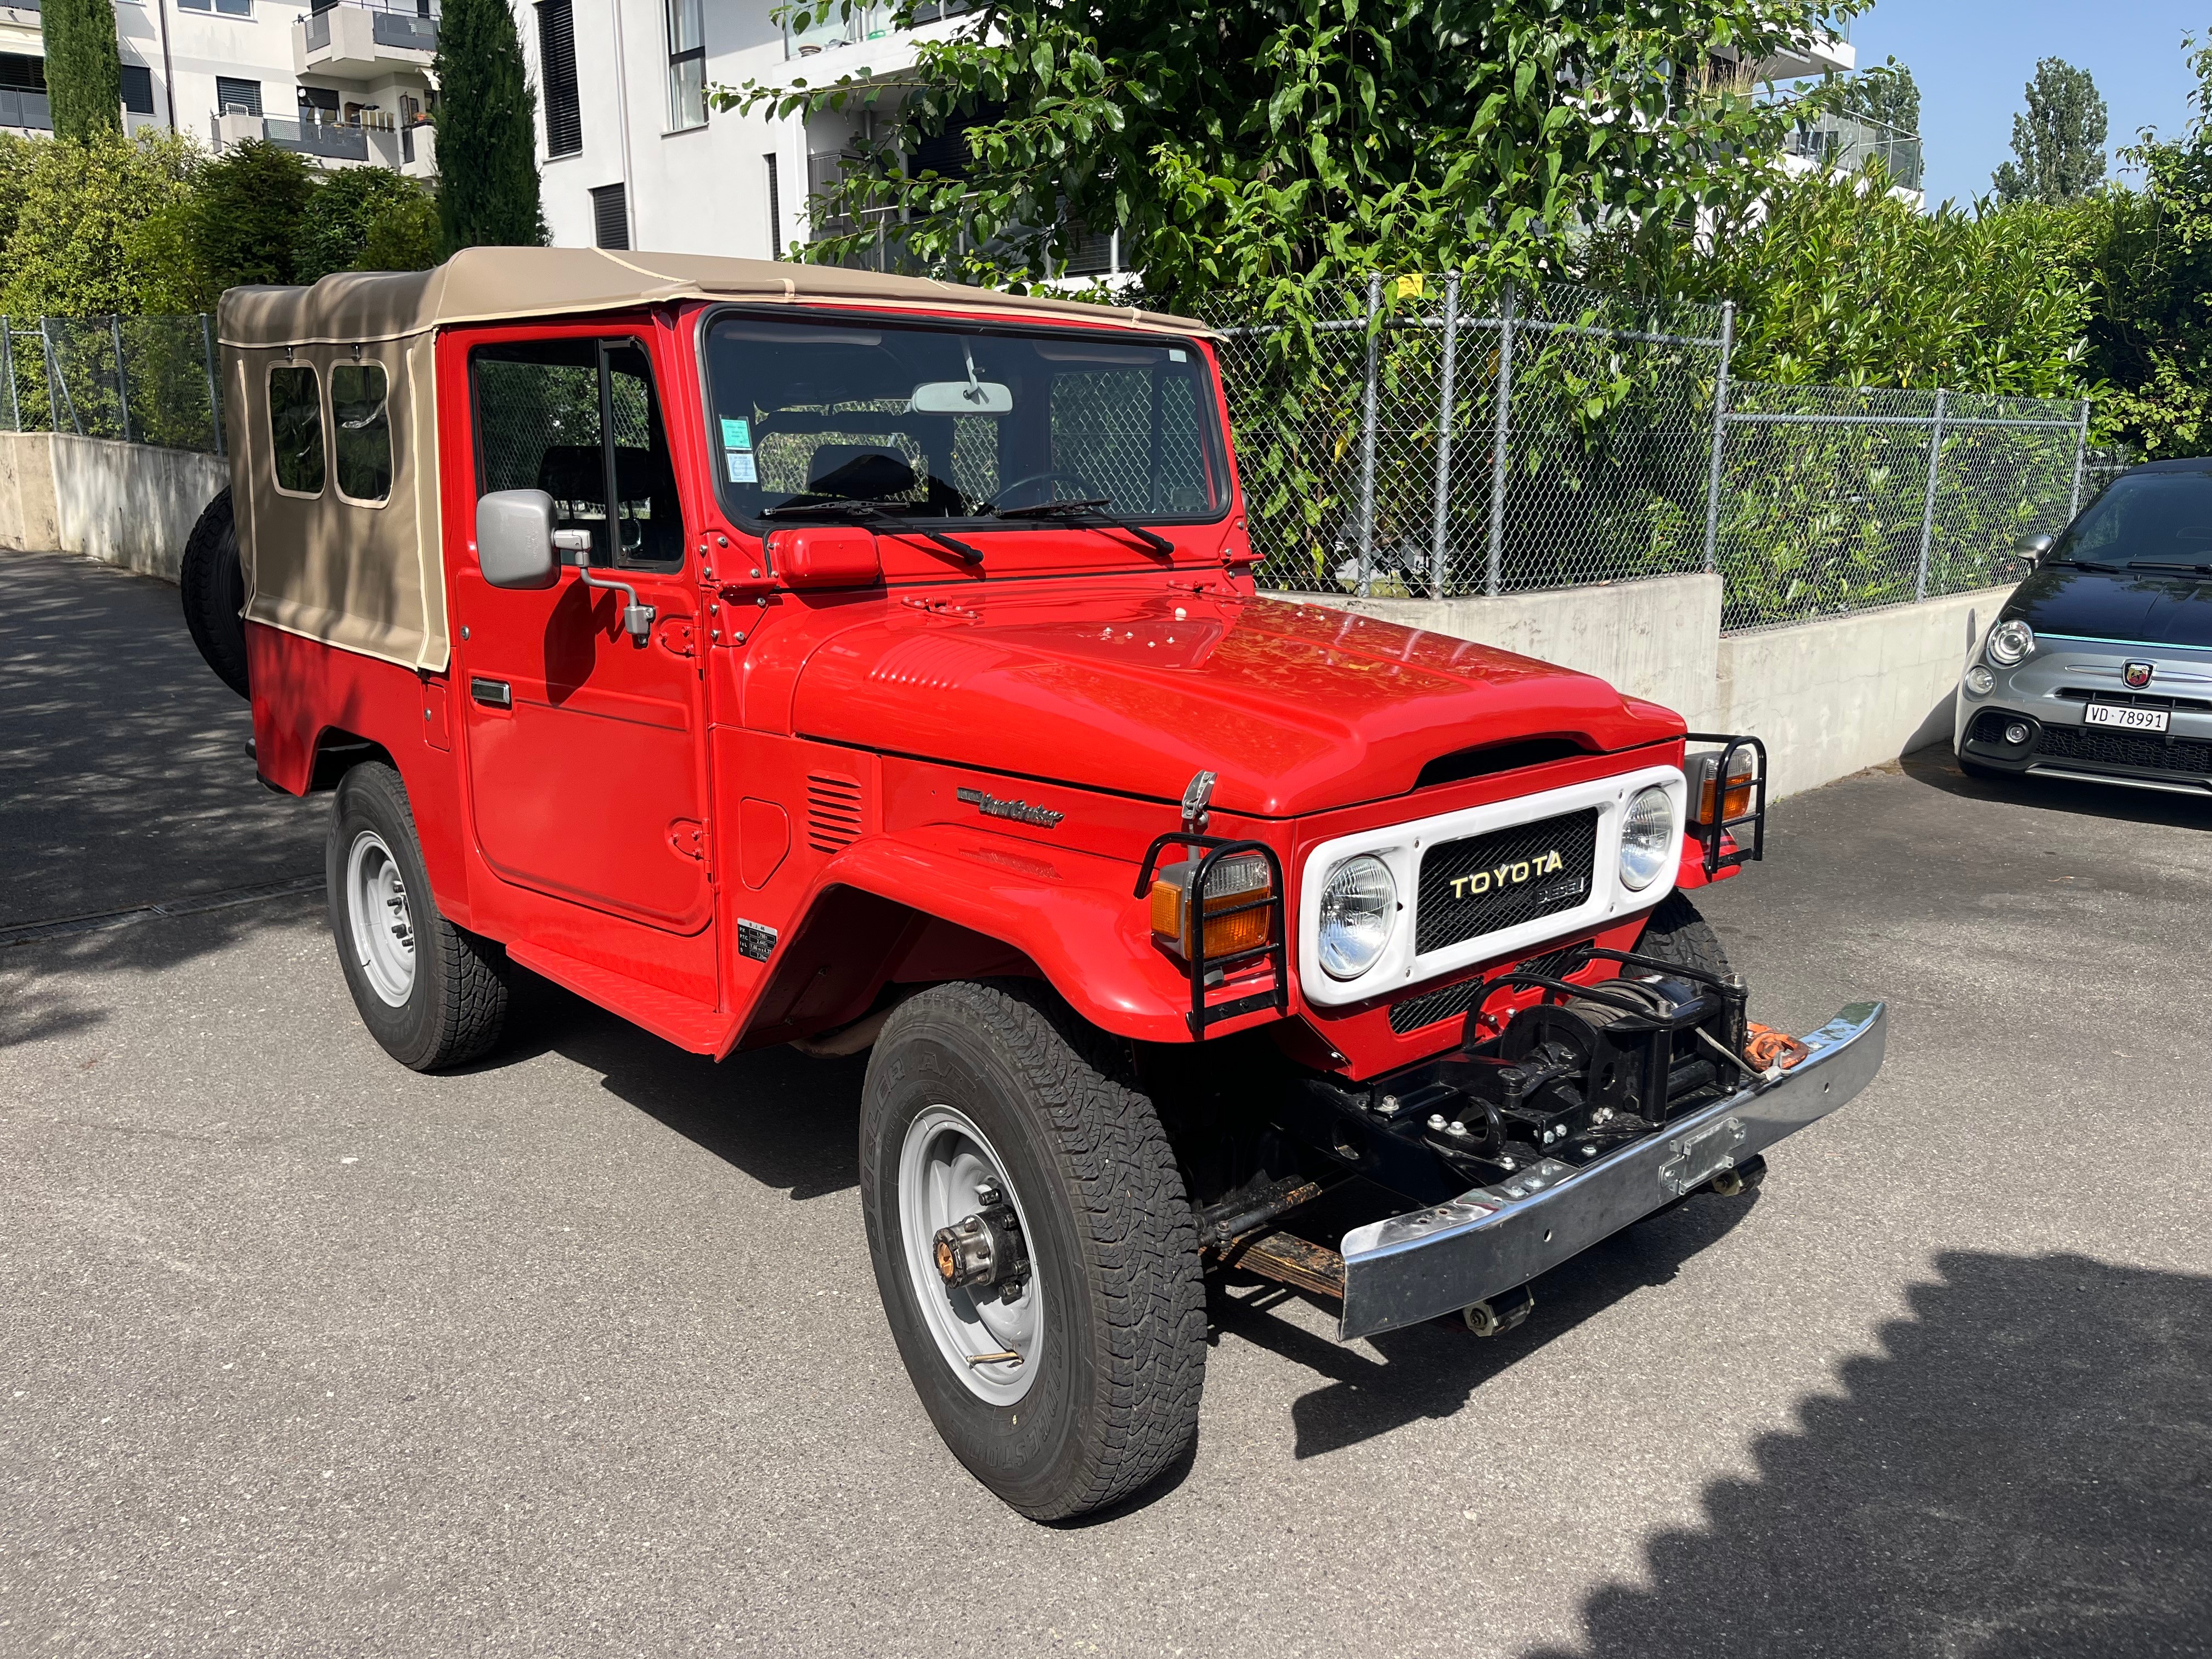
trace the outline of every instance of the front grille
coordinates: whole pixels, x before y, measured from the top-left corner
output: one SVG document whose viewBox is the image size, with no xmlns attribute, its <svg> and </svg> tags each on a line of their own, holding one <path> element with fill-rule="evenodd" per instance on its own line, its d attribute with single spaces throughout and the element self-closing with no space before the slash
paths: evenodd
<svg viewBox="0 0 2212 1659">
<path fill-rule="evenodd" d="M 2212 775 L 2212 743 L 2081 726 L 2045 726 L 2037 750 L 2038 758 L 2077 761 L 2107 766 L 2203 775 Z"/>
<path fill-rule="evenodd" d="M 1577 907 L 1590 896 L 1599 811 L 1594 807 L 1431 847 L 1422 855 L 1417 901 L 1415 951 L 1424 954 Z"/>
<path fill-rule="evenodd" d="M 861 787 L 859 781 L 836 774 L 810 774 L 806 779 L 808 845 L 814 850 L 833 854 L 851 844 L 860 835 L 862 825 L 860 808 Z"/>
<path fill-rule="evenodd" d="M 1493 975 L 1480 975 L 1390 1005 L 1387 1015 L 1393 1031 L 1401 1035 L 1446 1020 L 1462 1018 L 1474 1004 L 1484 986 Z M 1576 957 L 1579 947 L 1571 947 L 1528 959 L 1516 966 L 1520 970 L 1560 977 L 1562 969 Z"/>
</svg>

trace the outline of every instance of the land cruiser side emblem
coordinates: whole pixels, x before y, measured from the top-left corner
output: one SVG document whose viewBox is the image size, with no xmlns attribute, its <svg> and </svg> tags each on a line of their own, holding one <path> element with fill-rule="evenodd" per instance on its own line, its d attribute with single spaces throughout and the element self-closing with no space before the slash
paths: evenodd
<svg viewBox="0 0 2212 1659">
<path fill-rule="evenodd" d="M 1563 859 L 1556 850 L 1548 851 L 1530 860 L 1518 860 L 1451 880 L 1454 898 L 1474 897 L 1527 883 L 1535 878 L 1564 869 Z"/>
<path fill-rule="evenodd" d="M 1054 828 L 1064 818 L 1064 812 L 1044 807 L 1032 805 L 1023 800 L 1004 800 L 976 788 L 963 787 L 957 789 L 957 799 L 961 802 L 975 805 L 985 815 L 1009 819 L 1045 828 Z"/>
<path fill-rule="evenodd" d="M 2141 689 L 2150 684 L 2154 677 L 2154 665 L 2147 662 L 2128 661 L 2124 664 L 2124 683 L 2130 688 Z"/>
</svg>

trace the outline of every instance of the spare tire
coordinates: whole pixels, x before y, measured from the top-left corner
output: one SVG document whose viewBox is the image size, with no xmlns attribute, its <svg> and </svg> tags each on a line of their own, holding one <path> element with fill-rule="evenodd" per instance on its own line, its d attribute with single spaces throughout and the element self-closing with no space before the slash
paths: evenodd
<svg viewBox="0 0 2212 1659">
<path fill-rule="evenodd" d="M 235 529 L 231 489 L 225 488 L 206 506 L 191 533 L 183 553 L 179 577 L 185 618 L 194 643 L 214 673 L 241 696 L 251 696 L 242 611 L 245 601 L 243 571 Z"/>
</svg>

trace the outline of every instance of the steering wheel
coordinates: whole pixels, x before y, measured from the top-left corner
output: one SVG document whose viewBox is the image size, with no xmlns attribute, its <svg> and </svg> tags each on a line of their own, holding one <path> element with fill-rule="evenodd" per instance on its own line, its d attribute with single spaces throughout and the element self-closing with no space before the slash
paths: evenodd
<svg viewBox="0 0 2212 1659">
<path fill-rule="evenodd" d="M 1045 505 L 1054 500 L 1090 500 L 1103 498 L 1107 495 L 1079 475 L 1069 471 L 1052 470 L 1030 474 L 1002 486 L 986 507 L 992 508 Z M 1049 483 L 1054 481 L 1064 481 L 1078 487 L 1066 496 L 1052 491 L 1034 502 L 1009 500 L 1015 494 L 1030 486 Z"/>
</svg>

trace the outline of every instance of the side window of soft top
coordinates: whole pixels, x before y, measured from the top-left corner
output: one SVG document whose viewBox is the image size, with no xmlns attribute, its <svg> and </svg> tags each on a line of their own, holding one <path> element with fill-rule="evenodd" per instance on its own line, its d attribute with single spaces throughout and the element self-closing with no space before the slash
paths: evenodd
<svg viewBox="0 0 2212 1659">
<path fill-rule="evenodd" d="M 513 489 L 542 489 L 553 498 L 558 526 L 586 529 L 592 537 L 592 564 L 652 569 L 678 569 L 684 560 L 684 536 L 668 440 L 647 352 L 635 337 L 569 337 L 477 346 L 471 352 L 478 495 Z"/>
</svg>

